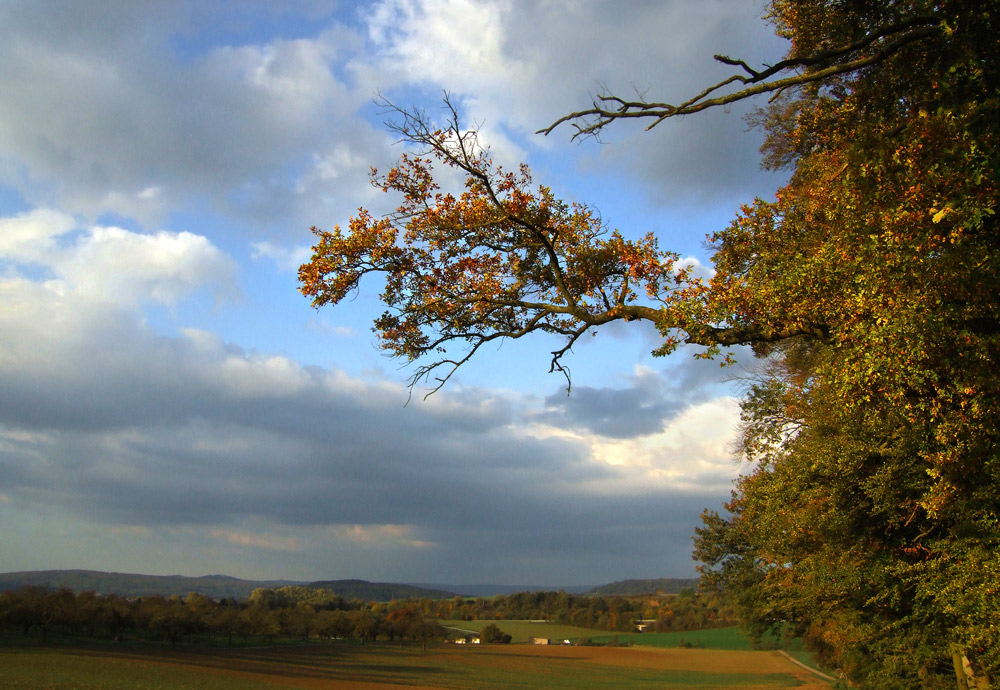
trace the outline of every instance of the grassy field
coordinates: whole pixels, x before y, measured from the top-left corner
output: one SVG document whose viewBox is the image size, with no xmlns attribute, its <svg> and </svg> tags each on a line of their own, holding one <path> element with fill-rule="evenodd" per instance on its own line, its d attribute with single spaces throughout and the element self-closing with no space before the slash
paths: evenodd
<svg viewBox="0 0 1000 690">
<path fill-rule="evenodd" d="M 656 633 L 613 633 L 606 631 L 542 622 L 499 620 L 479 620 L 475 621 L 441 620 L 441 624 L 449 628 L 478 632 L 488 624 L 495 624 L 504 632 L 511 635 L 514 644 L 526 642 L 532 637 L 549 638 L 553 643 L 568 639 L 574 643 L 584 636 L 596 644 L 614 643 L 658 647 L 691 647 L 720 650 L 747 651 L 754 649 L 749 639 L 735 627 L 731 627 L 680 632 Z M 774 640 L 771 647 L 779 647 L 778 641 Z"/>
<path fill-rule="evenodd" d="M 596 635 L 605 635 L 604 631 L 595 630 L 586 628 L 543 622 L 500 620 L 476 620 L 472 621 L 456 620 L 441 620 L 440 623 L 452 632 L 456 629 L 470 631 L 477 633 L 490 624 L 496 624 L 503 632 L 512 635 L 512 643 L 516 644 L 526 642 L 533 637 L 547 638 L 555 642 L 567 639 L 574 641 L 581 637 L 592 637 Z"/>
<path fill-rule="evenodd" d="M 735 627 L 719 628 L 680 632 L 652 633 L 615 633 L 600 632 L 591 639 L 596 643 L 607 643 L 616 639 L 621 643 L 644 646 L 663 647 L 691 647 L 720 650 L 749 651 L 753 649 L 750 640 Z"/>
<path fill-rule="evenodd" d="M 735 627 L 679 632 L 630 634 L 618 634 L 600 633 L 591 640 L 598 644 L 606 644 L 616 642 L 622 644 L 668 648 L 696 648 L 718 650 L 747 651 L 755 649 L 750 640 Z M 764 639 L 764 650 L 781 649 L 799 661 L 817 670 L 821 670 L 815 661 L 812 654 L 803 649 L 801 640 L 796 638 L 786 641 L 776 638 Z"/>
<path fill-rule="evenodd" d="M 627 690 L 670 689 L 715 690 L 796 688 L 810 690 L 830 688 L 827 684 L 772 652 L 721 651 L 717 650 L 509 645 L 471 646 L 442 645 L 424 652 L 416 648 L 382 645 L 330 644 L 266 649 L 171 651 L 163 649 L 106 650 L 62 648 L 0 648 L 0 687 L 11 690 L 261 690 L 337 688 L 347 690 L 375 690 L 401 687 L 450 690 L 493 690 L 509 688 L 551 688 L 557 690 Z"/>
</svg>

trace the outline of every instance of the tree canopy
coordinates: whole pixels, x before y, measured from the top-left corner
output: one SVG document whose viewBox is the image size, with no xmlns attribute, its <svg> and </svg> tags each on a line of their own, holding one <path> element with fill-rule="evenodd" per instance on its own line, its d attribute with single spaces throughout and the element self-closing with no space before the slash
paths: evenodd
<svg viewBox="0 0 1000 690">
<path fill-rule="evenodd" d="M 340 302 L 368 273 L 384 273 L 387 311 L 375 324 L 384 345 L 391 353 L 418 362 L 413 382 L 429 378 L 436 389 L 485 342 L 543 331 L 562 336 L 564 346 L 552 353 L 552 368 L 585 331 L 613 321 L 650 320 L 664 336 L 658 355 L 686 342 L 717 348 L 740 343 L 752 345 L 762 364 L 743 401 L 741 453 L 756 463 L 722 513 L 707 512 L 695 542 L 707 586 L 721 587 L 735 598 L 746 626 L 755 633 L 788 624 L 820 651 L 825 662 L 864 687 L 901 688 L 986 684 L 1000 673 L 1000 459 L 997 420 L 1000 416 L 1000 237 L 995 216 L 1000 176 L 1000 22 L 992 2 L 969 0 L 773 0 L 767 17 L 791 45 L 784 60 L 758 68 L 726 56 L 716 56 L 736 74 L 675 105 L 597 95 L 591 108 L 568 114 L 542 132 L 571 124 L 577 137 L 595 135 L 622 119 L 647 119 L 650 128 L 674 117 L 765 94 L 755 120 L 767 133 L 762 162 L 791 174 L 775 198 L 741 207 L 732 223 L 709 237 L 715 274 L 703 281 L 648 235 L 636 241 L 605 227 L 591 208 L 559 202 L 545 186 L 533 187 L 528 170 L 503 171 L 453 116 L 444 127 L 434 127 L 423 112 L 395 109 L 397 133 L 424 149 L 373 181 L 404 196 L 397 212 L 381 219 L 361 211 L 346 231 L 319 232 L 313 259 L 301 268 L 302 291 L 318 306 Z M 440 192 L 432 174 L 434 161 L 464 174 L 466 189 L 459 197 Z"/>
<path fill-rule="evenodd" d="M 437 129 L 425 112 L 389 107 L 398 119 L 389 125 L 406 140 L 424 148 L 424 155 L 404 155 L 399 165 L 384 175 L 371 171 L 375 186 L 401 194 L 404 200 L 393 214 L 377 219 L 363 209 L 351 221 L 347 232 L 314 230 L 318 238 L 311 261 L 300 268 L 301 289 L 317 307 L 337 303 L 353 292 L 366 274 L 385 274 L 382 299 L 389 309 L 374 323 L 383 347 L 393 355 L 419 362 L 411 381 L 431 380 L 435 391 L 486 342 L 544 332 L 564 337 L 564 346 L 552 354 L 551 369 L 563 371 L 560 359 L 586 330 L 615 321 L 644 319 L 657 323 L 666 331 L 673 326 L 672 317 L 697 300 L 706 287 L 672 254 L 660 250 L 653 235 L 630 241 L 617 231 L 609 231 L 591 208 L 558 200 L 546 186 L 533 187 L 527 166 L 511 172 L 497 165 L 479 143 L 476 132 L 462 129 L 456 110 L 445 100 L 449 121 Z M 433 175 L 434 162 L 456 169 L 465 176 L 465 190 L 458 196 L 441 191 Z"/>
</svg>

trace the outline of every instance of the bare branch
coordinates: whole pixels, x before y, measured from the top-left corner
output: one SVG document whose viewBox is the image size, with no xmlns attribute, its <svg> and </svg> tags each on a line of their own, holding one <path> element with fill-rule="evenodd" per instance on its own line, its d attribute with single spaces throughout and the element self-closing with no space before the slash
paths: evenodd
<svg viewBox="0 0 1000 690">
<path fill-rule="evenodd" d="M 742 74 L 733 75 L 679 104 L 627 101 L 612 95 L 600 94 L 595 97 L 591 108 L 567 114 L 537 133 L 548 135 L 563 123 L 570 123 L 576 130 L 572 137 L 595 136 L 606 126 L 615 120 L 635 118 L 651 118 L 655 120 L 645 129 L 651 129 L 667 118 L 694 113 L 743 100 L 759 94 L 777 92 L 792 87 L 823 82 L 833 76 L 852 73 L 881 62 L 912 42 L 924 39 L 939 33 L 939 20 L 929 16 L 921 16 L 895 23 L 876 30 L 852 43 L 806 56 L 791 57 L 765 69 L 755 70 L 741 60 L 717 54 L 714 59 L 725 64 L 742 68 L 749 76 Z M 719 96 L 712 95 L 737 82 L 747 87 Z M 778 74 L 793 72 L 791 76 L 773 79 Z"/>
</svg>

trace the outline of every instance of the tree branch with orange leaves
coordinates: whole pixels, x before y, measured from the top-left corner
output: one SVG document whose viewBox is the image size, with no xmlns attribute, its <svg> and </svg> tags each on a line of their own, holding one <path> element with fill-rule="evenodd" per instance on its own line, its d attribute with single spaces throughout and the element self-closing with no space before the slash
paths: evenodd
<svg viewBox="0 0 1000 690">
<path fill-rule="evenodd" d="M 364 277 L 381 273 L 386 283 L 381 297 L 388 310 L 374 323 L 383 350 L 417 364 L 409 383 L 429 382 L 435 392 L 485 344 L 504 339 L 517 339 L 532 333 L 550 333 L 563 341 L 552 353 L 550 369 L 570 376 L 561 359 L 586 331 L 616 321 L 647 320 L 665 332 L 668 345 L 680 344 L 681 336 L 670 332 L 683 325 L 678 304 L 696 304 L 708 288 L 674 254 L 660 250 L 652 233 L 634 241 L 607 227 L 592 208 L 559 200 L 545 186 L 535 186 L 525 165 L 512 172 L 496 164 L 473 130 L 462 129 L 456 109 L 445 99 L 446 123 L 435 128 L 426 113 L 385 104 L 395 118 L 388 126 L 418 151 L 403 155 L 398 165 L 384 175 L 372 169 L 371 182 L 384 192 L 402 195 L 396 211 L 378 219 L 362 208 L 346 229 L 312 230 L 318 238 L 311 259 L 299 269 L 300 290 L 318 307 L 337 303 L 355 291 Z M 464 190 L 454 193 L 441 190 L 434 176 L 434 164 L 454 169 L 464 177 Z"/>
</svg>

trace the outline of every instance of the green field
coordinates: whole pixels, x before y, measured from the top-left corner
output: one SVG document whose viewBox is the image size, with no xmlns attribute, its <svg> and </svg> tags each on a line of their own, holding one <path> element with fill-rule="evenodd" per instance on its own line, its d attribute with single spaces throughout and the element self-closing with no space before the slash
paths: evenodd
<svg viewBox="0 0 1000 690">
<path fill-rule="evenodd" d="M 591 639 L 596 643 L 608 643 L 616 640 L 620 643 L 645 646 L 666 647 L 692 647 L 721 650 L 743 650 L 748 651 L 754 649 L 750 640 L 735 627 L 707 629 L 679 632 L 653 633 L 615 633 L 600 632 Z"/>
<path fill-rule="evenodd" d="M 369 644 L 332 644 L 248 650 L 191 650 L 172 652 L 162 649 L 143 649 L 0 648 L 0 687 L 9 690 L 253 690 L 352 688 L 369 690 L 410 686 L 448 690 L 494 690 L 508 688 L 551 688 L 555 690 L 624 690 L 671 689 L 714 690 L 798 688 L 812 690 L 829 687 L 771 653 L 695 650 L 663 650 L 599 647 L 592 648 L 495 645 L 478 647 L 443 645 L 422 652 L 419 648 Z"/>
<path fill-rule="evenodd" d="M 594 644 L 624 644 L 660 647 L 692 647 L 721 650 L 753 650 L 754 646 L 746 636 L 741 633 L 737 627 L 730 627 L 680 632 L 654 633 L 613 633 L 608 631 L 541 622 L 502 620 L 479 620 L 473 621 L 443 620 L 439 622 L 450 629 L 459 629 L 478 632 L 488 624 L 495 624 L 504 632 L 511 635 L 514 644 L 526 642 L 532 637 L 549 638 L 553 643 L 568 639 L 574 644 L 581 638 L 588 637 Z M 776 639 L 765 647 L 775 648 L 780 646 Z"/>
<path fill-rule="evenodd" d="M 581 637 L 591 637 L 605 634 L 603 631 L 554 623 L 506 620 L 476 620 L 472 621 L 458 620 L 441 620 L 440 623 L 447 628 L 449 633 L 457 632 L 453 629 L 472 631 L 477 633 L 490 624 L 496 624 L 503 632 L 512 635 L 512 643 L 516 644 L 528 642 L 531 637 L 547 638 L 555 642 L 560 642 L 565 639 L 576 640 Z"/>
<path fill-rule="evenodd" d="M 670 648 L 683 648 L 687 647 L 716 650 L 748 651 L 762 648 L 754 645 L 737 627 L 726 627 L 682 632 L 627 634 L 611 634 L 603 633 L 590 639 L 596 644 L 607 644 L 611 643 Z M 802 663 L 819 671 L 824 671 L 816 662 L 813 654 L 803 649 L 801 640 L 796 638 L 786 642 L 775 637 L 764 639 L 762 647 L 766 649 L 784 649 L 788 654 Z"/>
</svg>

